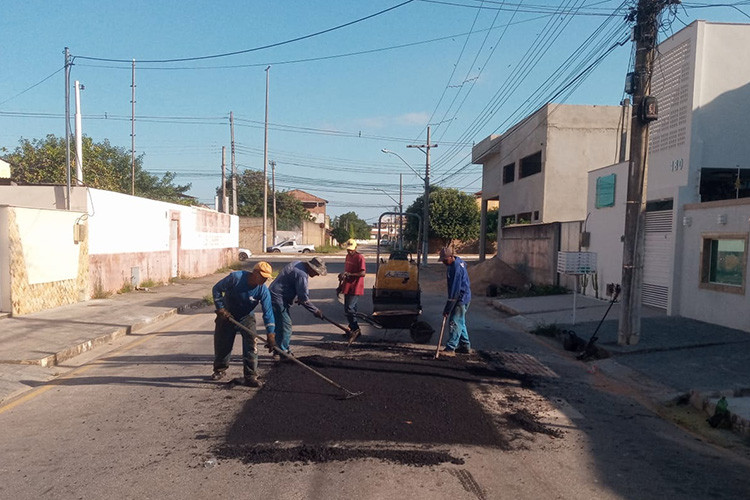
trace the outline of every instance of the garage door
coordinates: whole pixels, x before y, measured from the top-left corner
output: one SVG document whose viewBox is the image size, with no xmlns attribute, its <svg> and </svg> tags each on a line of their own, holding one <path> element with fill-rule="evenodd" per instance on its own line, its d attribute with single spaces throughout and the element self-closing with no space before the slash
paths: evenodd
<svg viewBox="0 0 750 500">
<path fill-rule="evenodd" d="M 669 300 L 671 276 L 673 265 L 673 214 L 672 210 L 646 212 L 644 269 L 643 274 L 642 304 L 662 309 L 667 309 Z"/>
</svg>

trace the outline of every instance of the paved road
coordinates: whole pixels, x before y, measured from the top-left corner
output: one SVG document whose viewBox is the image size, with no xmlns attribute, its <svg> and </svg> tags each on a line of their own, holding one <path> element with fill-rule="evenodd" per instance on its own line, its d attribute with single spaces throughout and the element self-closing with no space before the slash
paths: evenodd
<svg viewBox="0 0 750 500">
<path fill-rule="evenodd" d="M 492 377 L 466 382 L 466 390 L 486 420 L 507 443 L 502 447 L 456 442 L 447 435 L 436 435 L 429 446 L 391 442 L 389 429 L 383 428 L 381 438 L 365 442 L 330 442 L 330 446 L 393 450 L 397 448 L 444 451 L 463 462 L 416 467 L 370 458 L 360 460 L 246 464 L 240 460 L 216 458 L 214 452 L 240 425 L 272 428 L 268 420 L 247 413 L 261 393 L 243 388 L 223 389 L 208 380 L 212 355 L 212 314 L 209 308 L 178 316 L 137 335 L 117 340 L 107 353 L 90 354 L 60 368 L 62 375 L 50 383 L 44 383 L 0 413 L 0 497 L 5 498 L 240 498 L 421 498 L 484 499 L 509 498 L 686 498 L 744 498 L 750 490 L 749 462 L 703 443 L 662 420 L 630 398 L 624 388 L 617 387 L 534 338 L 504 326 L 496 311 L 478 299 L 470 307 L 469 325 L 475 348 L 498 351 L 509 369 L 537 373 L 530 378 Z M 298 356 L 343 354 L 329 347 L 339 340 L 337 330 L 295 307 L 293 349 Z M 341 307 L 331 293 L 340 264 L 330 263 L 330 275 L 312 279 L 313 299 L 331 316 L 341 318 Z M 425 274 L 425 317 L 439 329 L 443 280 L 440 267 Z M 330 387 L 308 378 L 301 380 L 299 391 L 318 390 L 319 412 L 347 412 L 347 402 L 334 399 Z M 386 364 L 390 361 L 387 341 L 408 341 L 407 333 L 367 329 L 364 341 L 377 344 Z M 530 412 L 544 428 L 561 433 L 560 437 L 510 427 L 508 417 L 523 410 Z M 303 395 L 290 391 L 263 396 L 267 404 L 287 408 Z M 265 355 L 260 368 L 273 379 L 273 367 Z M 382 404 L 371 411 L 388 413 L 387 398 L 372 398 Z M 292 447 L 301 444 L 291 437 L 273 446 Z M 468 421 L 457 423 L 463 432 L 478 423 Z M 239 362 L 233 363 L 233 376 L 242 374 Z M 449 417 L 435 410 L 434 419 Z M 311 415 L 310 422 L 327 425 Z"/>
</svg>

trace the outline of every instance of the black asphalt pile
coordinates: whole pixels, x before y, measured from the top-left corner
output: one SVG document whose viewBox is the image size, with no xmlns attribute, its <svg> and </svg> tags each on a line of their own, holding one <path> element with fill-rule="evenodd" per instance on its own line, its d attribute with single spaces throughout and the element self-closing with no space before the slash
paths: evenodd
<svg viewBox="0 0 750 500">
<path fill-rule="evenodd" d="M 551 428 L 539 422 L 536 415 L 524 409 L 519 409 L 513 412 L 509 412 L 505 414 L 505 418 L 510 422 L 515 424 L 520 428 L 531 433 L 535 433 L 546 434 L 553 437 L 560 438 L 564 435 L 559 429 Z"/>
<path fill-rule="evenodd" d="M 307 445 L 288 447 L 281 447 L 262 445 L 248 445 L 238 446 L 224 445 L 215 451 L 216 457 L 224 459 L 236 459 L 248 464 L 293 462 L 310 463 L 321 463 L 335 461 L 345 461 L 370 458 L 403 465 L 416 466 L 434 466 L 443 463 L 450 463 L 460 465 L 464 464 L 464 460 L 453 456 L 444 451 L 422 450 L 404 450 L 384 448 L 359 448 L 319 445 Z"/>
</svg>

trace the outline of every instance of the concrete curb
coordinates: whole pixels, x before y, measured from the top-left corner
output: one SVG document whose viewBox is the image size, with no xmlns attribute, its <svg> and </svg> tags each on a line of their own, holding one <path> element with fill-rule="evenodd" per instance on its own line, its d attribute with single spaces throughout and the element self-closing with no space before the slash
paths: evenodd
<svg viewBox="0 0 750 500">
<path fill-rule="evenodd" d="M 746 437 L 750 437 L 750 419 L 737 413 L 737 409 L 733 412 L 733 407 L 743 406 L 747 411 L 748 402 L 746 401 L 750 395 L 750 388 L 732 390 L 716 391 L 705 394 L 696 390 L 690 390 L 690 403 L 697 409 L 705 412 L 708 418 L 713 415 L 718 401 L 722 396 L 726 398 L 728 405 L 729 418 L 731 423 L 731 430 L 736 433 Z"/>
<path fill-rule="evenodd" d="M 208 305 L 204 299 L 200 299 L 178 307 L 170 309 L 146 320 L 127 326 L 118 328 L 109 333 L 97 337 L 65 348 L 55 353 L 39 358 L 14 361 L 3 361 L 3 363 L 12 364 L 39 365 L 42 367 L 54 366 L 74 357 L 84 353 L 98 346 L 116 339 L 125 335 L 134 334 L 153 324 L 190 309 L 199 308 Z"/>
</svg>

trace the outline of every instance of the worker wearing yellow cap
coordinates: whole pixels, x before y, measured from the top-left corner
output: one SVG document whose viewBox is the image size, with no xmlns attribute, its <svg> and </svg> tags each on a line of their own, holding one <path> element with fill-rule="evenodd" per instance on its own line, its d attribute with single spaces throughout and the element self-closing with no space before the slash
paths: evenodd
<svg viewBox="0 0 750 500">
<path fill-rule="evenodd" d="M 257 348 L 255 336 L 231 323 L 228 319 L 232 318 L 247 327 L 254 335 L 257 331 L 254 310 L 260 302 L 267 334 L 267 345 L 271 350 L 275 344 L 275 326 L 270 293 L 265 283 L 272 275 L 271 265 L 266 262 L 258 262 L 251 272 L 243 270 L 232 272 L 213 286 L 213 297 L 216 308 L 216 316 L 214 338 L 214 359 L 212 380 L 222 380 L 226 375 L 236 333 L 242 334 L 243 370 L 244 378 L 239 380 L 244 385 L 258 388 L 262 386 L 257 374 L 258 360 Z"/>
</svg>

